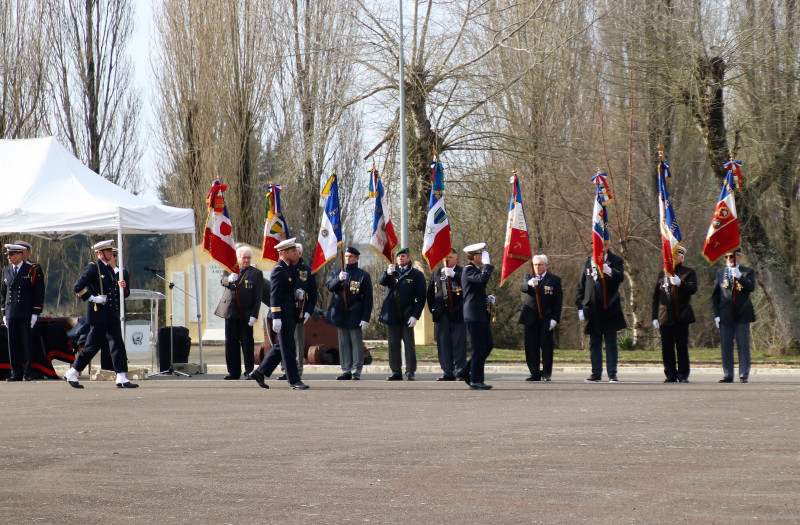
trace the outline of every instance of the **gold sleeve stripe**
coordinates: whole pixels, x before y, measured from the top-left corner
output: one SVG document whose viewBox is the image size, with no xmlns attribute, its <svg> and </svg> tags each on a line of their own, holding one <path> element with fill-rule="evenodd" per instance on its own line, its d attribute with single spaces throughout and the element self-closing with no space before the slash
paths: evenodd
<svg viewBox="0 0 800 525">
<path fill-rule="evenodd" d="M 281 307 L 271 307 L 270 310 L 272 312 L 281 312 Z"/>
<path fill-rule="evenodd" d="M 85 288 L 78 292 L 77 291 L 77 295 L 80 297 L 81 297 L 89 291 L 87 290 L 89 289 Z"/>
</svg>

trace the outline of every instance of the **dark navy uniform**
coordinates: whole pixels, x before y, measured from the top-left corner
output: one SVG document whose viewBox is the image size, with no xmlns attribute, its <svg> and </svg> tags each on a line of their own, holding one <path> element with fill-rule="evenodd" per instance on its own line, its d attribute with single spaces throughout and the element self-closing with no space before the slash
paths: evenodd
<svg viewBox="0 0 800 525">
<path fill-rule="evenodd" d="M 474 263 L 469 263 L 464 268 L 462 275 L 462 285 L 464 297 L 464 319 L 470 336 L 472 355 L 466 366 L 469 371 L 470 383 L 477 384 L 484 384 L 484 365 L 493 348 L 493 336 L 490 324 L 490 318 L 487 306 L 487 298 L 486 287 L 494 268 L 491 264 L 486 264 L 479 268 Z"/>
<path fill-rule="evenodd" d="M 402 371 L 401 342 L 403 342 L 406 359 L 406 374 L 412 379 L 416 371 L 416 356 L 413 329 L 407 325 L 411 317 L 419 319 L 425 306 L 426 296 L 426 279 L 422 272 L 414 268 L 410 262 L 404 267 L 395 266 L 395 272 L 390 275 L 385 270 L 378 282 L 386 288 L 379 318 L 379 322 L 387 325 L 387 332 L 389 360 L 389 366 L 394 376 L 401 375 Z"/>
<path fill-rule="evenodd" d="M 250 374 L 254 368 L 254 347 L 253 328 L 249 323 L 250 318 L 258 318 L 262 296 L 263 272 L 254 266 L 249 266 L 239 271 L 237 280 L 232 283 L 228 282 L 229 272 L 224 272 L 220 282 L 225 289 L 214 314 L 225 319 L 225 357 L 228 374 L 233 380 L 241 377 L 242 355 L 244 361 L 245 375 Z"/>
<path fill-rule="evenodd" d="M 304 260 L 300 258 L 297 264 L 293 266 L 296 278 L 294 288 L 304 290 L 304 298 L 297 300 L 297 325 L 295 331 L 295 339 L 297 354 L 297 365 L 299 377 L 302 377 L 305 354 L 305 333 L 304 326 L 306 314 L 313 315 L 318 298 L 318 288 L 316 280 L 311 271 L 311 267 L 306 264 Z"/>
<path fill-rule="evenodd" d="M 737 278 L 732 274 L 732 268 L 727 267 L 717 271 L 716 276 L 716 284 L 712 294 L 712 308 L 715 318 L 719 318 L 720 339 L 724 380 L 733 380 L 733 348 L 735 339 L 738 353 L 740 381 L 748 382 L 750 367 L 750 323 L 755 321 L 754 307 L 749 296 L 756 289 L 755 269 L 738 265 L 741 276 Z"/>
<path fill-rule="evenodd" d="M 662 346 L 662 357 L 666 379 L 670 381 L 687 381 L 690 371 L 690 366 L 688 345 L 689 337 L 689 324 L 696 322 L 690 301 L 692 295 L 696 293 L 698 287 L 696 274 L 694 270 L 681 264 L 674 266 L 674 273 L 681 281 L 678 287 L 665 282 L 665 274 L 663 270 L 659 273 L 652 296 L 652 319 L 658 320 Z"/>
<path fill-rule="evenodd" d="M 9 355 L 9 360 L 11 368 L 11 378 L 31 377 L 34 360 L 33 335 L 31 324 L 33 314 L 38 316 L 42 313 L 44 297 L 44 280 L 38 265 L 22 261 L 16 273 L 12 264 L 3 268 L 0 296 L 2 300 L 2 317 L 6 318 L 8 323 Z"/>
<path fill-rule="evenodd" d="M 79 372 L 85 368 L 94 356 L 102 347 L 108 338 L 111 343 L 110 350 L 112 363 L 115 373 L 127 372 L 128 368 L 126 351 L 120 323 L 120 296 L 117 275 L 112 267 L 98 258 L 95 262 L 89 263 L 74 285 L 74 291 L 87 305 L 85 317 L 90 327 L 85 346 L 78 355 L 72 367 Z M 102 304 L 92 303 L 87 300 L 92 296 L 96 297 L 104 295 L 108 298 L 106 303 Z"/>
<path fill-rule="evenodd" d="M 294 334 L 298 316 L 298 311 L 295 293 L 296 274 L 293 268 L 283 260 L 279 260 L 271 272 L 270 280 L 271 284 L 270 299 L 270 317 L 274 320 L 281 320 L 281 329 L 277 334 L 277 340 L 256 370 L 265 377 L 269 377 L 275 369 L 283 362 L 288 382 L 292 385 L 301 382 L 297 368 L 297 354 Z"/>
<path fill-rule="evenodd" d="M 550 320 L 560 324 L 563 301 L 563 292 L 561 278 L 549 272 L 544 272 L 537 287 L 529 286 L 528 281 L 532 278 L 532 274 L 526 274 L 520 288 L 521 292 L 526 294 L 520 317 L 518 323 L 524 325 L 524 339 L 526 362 L 531 374 L 531 380 L 549 379 L 552 375 L 553 359 L 553 334 Z"/>
<path fill-rule="evenodd" d="M 443 265 L 434 270 L 427 288 L 427 304 L 435 324 L 435 329 L 439 362 L 444 374 L 443 379 L 455 378 L 455 374 L 466 366 L 466 328 L 463 315 L 463 297 L 461 281 L 463 269 L 460 265 L 456 265 L 451 268 L 455 274 L 452 278 L 446 277 Z"/>
<path fill-rule="evenodd" d="M 325 320 L 327 324 L 337 327 L 340 358 L 340 364 L 343 372 L 359 379 L 363 366 L 364 357 L 363 340 L 363 331 L 360 324 L 369 322 L 373 306 L 373 295 L 371 277 L 367 272 L 359 268 L 357 263 L 349 264 L 343 269 L 337 268 L 332 271 L 326 283 L 326 287 L 331 293 L 330 301 Z M 343 271 L 348 275 L 345 281 L 339 280 L 339 275 Z"/>
</svg>

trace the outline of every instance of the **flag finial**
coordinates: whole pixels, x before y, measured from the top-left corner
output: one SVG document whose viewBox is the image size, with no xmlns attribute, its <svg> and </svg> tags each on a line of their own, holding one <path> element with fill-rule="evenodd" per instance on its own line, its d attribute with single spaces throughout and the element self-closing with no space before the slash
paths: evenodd
<svg viewBox="0 0 800 525">
<path fill-rule="evenodd" d="M 657 147 L 658 149 L 659 160 L 663 160 L 664 154 L 664 148 L 663 144 L 661 140 L 660 139 Z"/>
</svg>

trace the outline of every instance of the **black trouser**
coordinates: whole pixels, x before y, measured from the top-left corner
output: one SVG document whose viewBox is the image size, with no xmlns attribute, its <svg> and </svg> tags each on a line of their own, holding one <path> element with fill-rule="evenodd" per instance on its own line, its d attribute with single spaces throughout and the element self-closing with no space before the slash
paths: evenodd
<svg viewBox="0 0 800 525">
<path fill-rule="evenodd" d="M 30 377 L 33 371 L 32 366 L 34 362 L 33 349 L 33 331 L 30 325 L 31 321 L 31 315 L 23 318 L 7 318 L 8 324 L 7 328 L 9 347 L 9 361 L 11 369 L 11 377 L 18 377 L 24 375 Z"/>
<path fill-rule="evenodd" d="M 84 348 L 78 355 L 72 366 L 79 372 L 83 370 L 102 347 L 104 344 L 108 344 L 107 338 L 111 341 L 110 350 L 113 368 L 115 372 L 128 372 L 127 360 L 127 356 L 120 324 L 116 321 L 109 324 L 97 324 L 91 325 Z"/>
<path fill-rule="evenodd" d="M 241 376 L 241 366 L 240 349 L 243 356 L 246 375 L 253 371 L 254 365 L 254 348 L 253 327 L 249 325 L 247 321 L 243 319 L 225 319 L 225 357 L 228 373 L 237 378 Z"/>
<path fill-rule="evenodd" d="M 470 338 L 472 351 L 472 355 L 466 366 L 470 371 L 470 383 L 484 383 L 484 368 L 485 362 L 493 348 L 493 336 L 491 330 L 490 324 L 487 320 L 486 322 L 468 322 L 466 323 Z"/>
<path fill-rule="evenodd" d="M 268 378 L 276 368 L 282 363 L 286 374 L 288 383 L 292 385 L 300 382 L 300 379 L 297 367 L 297 358 L 296 345 L 294 337 L 296 322 L 292 317 L 288 319 L 283 319 L 281 329 L 277 336 L 277 340 L 270 350 L 264 357 L 257 370 Z"/>
<path fill-rule="evenodd" d="M 660 330 L 662 345 L 662 357 L 664 365 L 664 371 L 667 379 L 688 379 L 690 371 L 690 367 L 688 347 L 689 331 L 689 325 L 684 323 L 673 325 L 661 325 L 659 329 Z M 676 353 L 677 355 L 677 370 L 676 367 Z"/>
<path fill-rule="evenodd" d="M 538 320 L 529 325 L 525 325 L 524 334 L 524 346 L 527 365 L 532 376 L 537 379 L 542 376 L 547 377 L 551 377 L 552 373 L 553 359 L 553 335 L 550 329 L 550 320 Z M 540 349 L 541 351 L 541 362 L 540 359 Z"/>
</svg>

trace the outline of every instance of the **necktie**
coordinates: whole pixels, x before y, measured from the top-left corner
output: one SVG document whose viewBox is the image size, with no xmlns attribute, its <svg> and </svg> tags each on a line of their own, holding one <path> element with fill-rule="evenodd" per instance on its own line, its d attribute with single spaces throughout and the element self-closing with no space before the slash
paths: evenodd
<svg viewBox="0 0 800 525">
<path fill-rule="evenodd" d="M 18 269 L 18 267 L 17 266 L 13 266 L 13 272 L 14 276 L 16 276 Z"/>
</svg>

